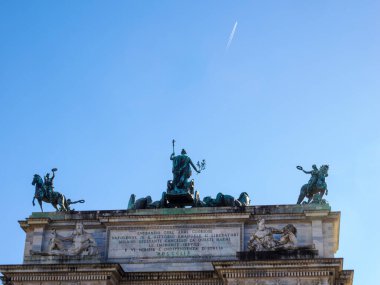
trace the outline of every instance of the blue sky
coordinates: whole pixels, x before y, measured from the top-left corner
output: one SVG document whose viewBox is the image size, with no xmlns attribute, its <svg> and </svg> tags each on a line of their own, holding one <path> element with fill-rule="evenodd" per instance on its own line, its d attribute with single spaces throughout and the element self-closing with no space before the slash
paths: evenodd
<svg viewBox="0 0 380 285">
<path fill-rule="evenodd" d="M 170 156 L 172 138 L 177 139 L 177 151 L 184 146 L 193 160 L 207 159 L 207 171 L 195 177 L 196 187 L 203 197 L 221 192 L 236 196 L 244 190 L 250 194 L 254 205 L 287 204 L 295 203 L 301 186 L 309 178 L 295 169 L 296 164 L 309 169 L 313 163 L 330 165 L 328 199 L 334 211 L 341 211 L 340 247 L 336 257 L 344 257 L 344 269 L 355 269 L 355 284 L 377 284 L 376 272 L 380 271 L 378 238 L 380 226 L 377 209 L 379 198 L 380 156 L 379 113 L 380 29 L 380 1 L 297 1 L 0 1 L 0 172 L 2 200 L 0 210 L 3 233 L 0 237 L 1 264 L 22 263 L 24 234 L 16 222 L 39 210 L 31 205 L 34 188 L 30 185 L 34 173 L 42 174 L 57 166 L 56 189 L 72 199 L 86 198 L 86 203 L 75 208 L 83 210 L 126 208 L 130 194 L 135 193 L 138 197 L 150 194 L 155 200 L 159 199 L 171 174 Z M 226 50 L 229 36 L 236 20 L 238 25 L 230 47 Z M 44 205 L 46 210 L 53 210 L 49 205 Z"/>
</svg>

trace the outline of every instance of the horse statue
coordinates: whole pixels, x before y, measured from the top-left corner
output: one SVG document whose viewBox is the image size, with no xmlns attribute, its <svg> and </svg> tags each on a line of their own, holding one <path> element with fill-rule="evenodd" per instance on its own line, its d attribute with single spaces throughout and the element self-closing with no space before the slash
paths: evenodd
<svg viewBox="0 0 380 285">
<path fill-rule="evenodd" d="M 152 200 L 151 196 L 143 197 L 145 198 L 140 198 L 136 200 L 136 198 L 135 194 L 131 194 L 130 199 L 128 205 L 128 210 L 145 209 L 153 209 L 162 208 L 162 199 L 159 201 L 152 202 Z"/>
<path fill-rule="evenodd" d="M 327 186 L 325 179 L 328 175 L 329 165 L 323 165 L 318 169 L 313 165 L 314 170 L 310 171 L 304 171 L 301 166 L 297 166 L 297 168 L 307 174 L 311 174 L 312 176 L 310 179 L 309 183 L 303 185 L 301 188 L 297 203 L 297 204 L 301 204 L 305 197 L 309 200 L 302 203 L 306 204 L 311 204 L 309 203 L 317 204 L 321 204 L 325 202 L 322 198 L 324 194 L 328 195 L 328 191 Z"/>
<path fill-rule="evenodd" d="M 33 178 L 32 185 L 35 186 L 35 193 L 32 202 L 33 206 L 35 206 L 35 200 L 36 198 L 40 206 L 42 213 L 43 211 L 42 202 L 49 203 L 58 211 L 70 211 L 70 205 L 77 203 L 83 203 L 86 201 L 82 200 L 76 201 L 72 201 L 68 199 L 62 194 L 60 192 L 54 191 L 49 192 L 41 177 L 36 173 Z"/>
<path fill-rule="evenodd" d="M 239 197 L 240 198 L 236 199 L 232 196 L 228 195 L 225 195 L 221 193 L 218 193 L 215 199 L 214 199 L 209 196 L 205 197 L 199 206 L 208 207 L 232 207 L 236 206 L 240 208 L 244 208 L 246 206 L 250 205 L 250 199 L 249 195 L 245 192 L 242 192 Z"/>
</svg>

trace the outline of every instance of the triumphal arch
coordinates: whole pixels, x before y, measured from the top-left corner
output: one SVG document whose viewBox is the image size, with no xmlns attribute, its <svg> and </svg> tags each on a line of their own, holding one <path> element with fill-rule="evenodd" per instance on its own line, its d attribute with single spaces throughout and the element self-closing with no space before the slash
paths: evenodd
<svg viewBox="0 0 380 285">
<path fill-rule="evenodd" d="M 339 246 L 340 212 L 332 211 L 328 202 L 324 199 L 327 192 L 326 178 L 329 166 L 313 167 L 311 171 L 296 168 L 311 176 L 309 182 L 302 187 L 296 204 L 282 205 L 252 206 L 248 193 L 244 192 L 237 198 L 219 192 L 213 197 L 201 197 L 190 177 L 192 170 L 199 172 L 205 169 L 205 160 L 194 164 L 183 149 L 180 155 L 171 155 L 173 166 L 173 179 L 168 181 L 160 201 L 153 201 L 149 196 L 137 199 L 132 193 L 127 210 L 74 211 L 72 204 L 85 201 L 72 201 L 54 189 L 52 177 L 43 180 L 38 174 L 34 175 L 35 197 L 42 207 L 42 201 L 52 203 L 57 212 L 34 212 L 26 219 L 19 222 L 25 233 L 25 247 L 22 265 L 0 265 L 4 284 L 25 285 L 122 285 L 195 284 L 212 285 L 235 284 L 270 285 L 353 285 L 353 270 L 343 270 L 343 259 L 335 256 Z"/>
</svg>

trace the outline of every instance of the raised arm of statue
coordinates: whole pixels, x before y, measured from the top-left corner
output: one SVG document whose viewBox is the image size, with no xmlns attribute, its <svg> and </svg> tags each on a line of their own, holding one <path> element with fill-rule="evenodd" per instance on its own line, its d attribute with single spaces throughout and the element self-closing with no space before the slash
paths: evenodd
<svg viewBox="0 0 380 285">
<path fill-rule="evenodd" d="M 191 159 L 190 160 L 190 164 L 197 173 L 201 173 L 200 172 L 193 163 Z"/>
<path fill-rule="evenodd" d="M 296 168 L 301 171 L 305 173 L 306 174 L 312 174 L 313 172 L 313 170 L 309 171 L 305 171 L 302 166 L 297 166 Z"/>
</svg>

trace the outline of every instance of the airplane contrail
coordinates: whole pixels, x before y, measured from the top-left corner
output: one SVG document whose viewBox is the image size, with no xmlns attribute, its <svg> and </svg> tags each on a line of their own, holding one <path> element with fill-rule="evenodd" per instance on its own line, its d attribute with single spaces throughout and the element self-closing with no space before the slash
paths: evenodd
<svg viewBox="0 0 380 285">
<path fill-rule="evenodd" d="M 235 34 L 238 23 L 237 21 L 236 21 L 230 34 L 228 42 L 226 46 L 226 51 L 228 50 L 233 39 L 234 35 Z"/>
</svg>

